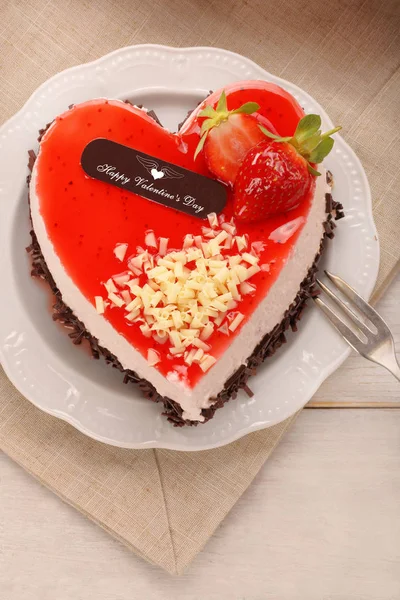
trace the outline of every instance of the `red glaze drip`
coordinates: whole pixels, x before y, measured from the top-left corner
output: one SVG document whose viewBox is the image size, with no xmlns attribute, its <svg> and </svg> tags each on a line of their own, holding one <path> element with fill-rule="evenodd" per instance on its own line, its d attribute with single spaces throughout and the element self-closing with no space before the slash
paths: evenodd
<svg viewBox="0 0 400 600">
<path fill-rule="evenodd" d="M 37 164 L 37 193 L 40 200 L 40 210 L 50 239 L 64 267 L 75 284 L 92 304 L 96 295 L 107 296 L 103 283 L 111 276 L 126 270 L 126 265 L 115 258 L 113 251 L 117 243 L 129 243 L 126 258 L 136 253 L 136 246 L 144 246 L 145 230 L 153 229 L 156 236 L 169 238 L 168 249 L 181 249 L 185 233 L 200 235 L 202 226 L 208 226 L 208 222 L 162 206 L 111 185 L 87 177 L 80 166 L 80 157 L 86 145 L 95 138 L 104 137 L 209 176 L 202 155 L 194 163 L 193 156 L 199 140 L 197 122 L 192 117 L 180 135 L 171 134 L 159 126 L 141 110 L 117 101 L 95 100 L 80 104 L 58 117 L 43 138 Z M 249 234 L 250 242 L 259 241 L 265 242 L 265 248 L 261 254 L 260 264 L 270 263 L 270 271 L 257 273 L 250 281 L 257 287 L 254 296 L 244 296 L 236 310 L 246 315 L 243 325 L 266 294 L 279 274 L 301 231 L 302 227 L 283 245 L 268 240 L 270 233 L 280 226 L 298 217 L 307 217 L 311 202 L 311 196 L 303 204 L 286 214 L 252 225 L 237 223 L 238 235 Z M 260 112 L 269 118 L 281 135 L 293 134 L 302 111 L 295 101 L 268 90 L 269 83 L 257 87 L 261 82 L 248 82 L 251 89 L 227 91 L 229 109 L 251 100 L 260 103 Z M 177 365 L 185 365 L 182 358 L 167 358 L 169 343 L 162 345 L 142 335 L 138 325 L 127 323 L 124 309 L 107 309 L 104 318 L 140 352 L 146 357 L 148 348 L 153 348 L 161 354 L 161 361 L 155 368 L 165 375 Z M 210 353 L 218 359 L 240 331 L 241 326 L 229 337 L 216 331 L 207 342 L 211 345 Z M 187 384 L 193 387 L 204 374 L 197 364 L 187 368 Z M 232 200 L 230 197 L 224 213 L 229 220 L 232 215 Z"/>
</svg>

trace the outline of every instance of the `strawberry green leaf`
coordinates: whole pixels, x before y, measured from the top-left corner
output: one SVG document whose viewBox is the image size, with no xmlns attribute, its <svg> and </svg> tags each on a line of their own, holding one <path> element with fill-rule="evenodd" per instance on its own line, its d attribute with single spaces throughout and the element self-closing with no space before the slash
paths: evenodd
<svg viewBox="0 0 400 600">
<path fill-rule="evenodd" d="M 318 131 L 306 139 L 301 143 L 296 145 L 297 148 L 301 148 L 302 155 L 305 157 L 310 153 L 317 147 L 321 140 L 321 136 L 320 131 Z"/>
<path fill-rule="evenodd" d="M 225 91 L 224 89 L 221 93 L 216 109 L 217 112 L 222 112 L 226 113 L 227 111 L 227 103 Z"/>
<path fill-rule="evenodd" d="M 321 119 L 319 115 L 313 114 L 309 114 L 304 117 L 300 120 L 298 124 L 295 132 L 294 137 L 299 144 L 316 133 L 320 129 L 321 125 Z"/>
<path fill-rule="evenodd" d="M 215 126 L 215 122 L 214 120 L 210 118 L 211 119 L 207 119 L 202 123 L 201 130 L 200 134 L 203 135 L 203 134 L 211 129 Z"/>
<path fill-rule="evenodd" d="M 314 163 L 321 163 L 324 158 L 329 154 L 333 147 L 334 141 L 332 137 L 327 137 L 322 140 L 314 150 L 310 153 L 309 160 Z"/>
<path fill-rule="evenodd" d="M 319 176 L 322 174 L 316 170 L 308 163 L 307 166 L 307 168 L 310 174 L 315 176 Z"/>
<path fill-rule="evenodd" d="M 251 114 L 259 110 L 260 108 L 259 104 L 258 104 L 254 102 L 247 102 L 238 108 L 231 111 L 231 114 L 239 114 L 237 113 L 244 114 Z"/>
<path fill-rule="evenodd" d="M 276 140 L 280 140 L 280 136 L 274 134 L 261 125 L 259 125 L 260 130 L 268 137 L 269 137 Z"/>
<path fill-rule="evenodd" d="M 260 130 L 267 136 L 276 141 L 283 142 L 288 142 L 293 139 L 290 136 L 286 137 L 281 137 L 277 135 L 274 134 L 261 125 L 259 125 Z"/>
<path fill-rule="evenodd" d="M 202 150 L 208 134 L 208 131 L 206 131 L 201 137 L 195 152 L 194 156 L 194 160 L 196 160 L 197 157 L 201 150 Z"/>
<path fill-rule="evenodd" d="M 207 117 L 211 118 L 215 116 L 216 112 L 214 108 L 210 105 L 209 105 L 204 108 L 204 109 L 200 111 L 199 116 L 200 117 Z"/>
<path fill-rule="evenodd" d="M 342 129 L 342 127 L 340 126 L 338 126 L 322 134 L 321 137 L 323 139 L 327 137 L 332 135 Z"/>
</svg>

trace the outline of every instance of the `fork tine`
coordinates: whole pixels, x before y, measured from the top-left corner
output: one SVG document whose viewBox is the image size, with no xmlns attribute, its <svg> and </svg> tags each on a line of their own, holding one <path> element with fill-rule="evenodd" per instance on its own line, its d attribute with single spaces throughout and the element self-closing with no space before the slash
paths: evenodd
<svg viewBox="0 0 400 600">
<path fill-rule="evenodd" d="M 350 286 L 340 277 L 325 270 L 325 273 L 330 280 L 354 305 L 358 307 L 363 314 L 374 324 L 377 329 L 391 335 L 390 331 L 387 325 L 380 315 Z"/>
<path fill-rule="evenodd" d="M 359 318 L 350 307 L 349 307 L 329 288 L 321 281 L 317 278 L 317 283 L 321 288 L 341 309 L 344 313 L 348 315 L 351 320 L 355 323 L 355 327 L 359 333 L 363 334 L 368 337 L 368 334 L 373 333 Z"/>
<path fill-rule="evenodd" d="M 365 343 L 356 336 L 355 334 L 339 317 L 321 298 L 317 297 L 313 299 L 317 305 L 327 317 L 351 347 L 362 355 L 365 351 Z"/>
</svg>

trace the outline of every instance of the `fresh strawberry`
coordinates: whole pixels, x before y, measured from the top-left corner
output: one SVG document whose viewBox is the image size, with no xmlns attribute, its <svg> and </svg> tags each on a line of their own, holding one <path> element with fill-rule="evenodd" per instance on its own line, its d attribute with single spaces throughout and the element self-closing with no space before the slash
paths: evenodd
<svg viewBox="0 0 400 600">
<path fill-rule="evenodd" d="M 217 179 L 225 183 L 232 185 L 235 180 L 240 166 L 249 150 L 260 142 L 265 137 L 259 128 L 257 120 L 251 115 L 245 114 L 234 114 L 219 125 L 209 131 L 204 147 L 205 158 L 209 170 L 215 175 Z"/>
<path fill-rule="evenodd" d="M 300 156 L 292 146 L 269 140 L 264 140 L 248 152 L 238 174 L 235 184 L 234 201 L 234 208 L 235 214 L 240 220 L 248 222 L 263 220 L 275 214 L 287 211 L 299 204 L 306 196 L 310 188 L 312 177 L 308 171 L 305 159 Z"/>
<path fill-rule="evenodd" d="M 321 118 L 317 115 L 306 115 L 299 123 L 293 137 L 280 137 L 260 126 L 261 131 L 270 139 L 265 139 L 256 146 L 249 150 L 237 174 L 234 189 L 234 211 L 237 218 L 246 222 L 259 221 L 294 208 L 306 198 L 315 177 L 321 174 L 313 167 L 322 161 L 332 148 L 334 141 L 330 136 L 341 128 L 338 127 L 321 135 Z"/>
<path fill-rule="evenodd" d="M 275 132 L 271 123 L 264 117 L 253 114 L 261 107 L 253 102 L 249 102 L 232 111 L 228 111 L 225 92 L 222 90 L 216 109 L 209 105 L 199 113 L 199 117 L 205 117 L 201 127 L 201 138 L 195 153 L 195 158 L 201 150 L 203 150 L 208 168 L 215 176 L 219 180 L 230 185 L 234 183 L 239 168 L 248 151 L 266 137 L 260 129 L 261 125 Z"/>
</svg>

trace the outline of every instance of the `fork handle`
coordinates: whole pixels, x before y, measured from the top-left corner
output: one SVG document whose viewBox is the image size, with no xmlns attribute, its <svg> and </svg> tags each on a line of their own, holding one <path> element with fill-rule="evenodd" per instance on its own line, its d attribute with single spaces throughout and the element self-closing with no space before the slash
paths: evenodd
<svg viewBox="0 0 400 600">
<path fill-rule="evenodd" d="M 400 367 L 398 363 L 395 355 L 393 355 L 393 359 L 391 356 L 390 359 L 385 359 L 385 363 L 381 363 L 385 368 L 391 372 L 398 381 L 400 381 Z"/>
<path fill-rule="evenodd" d="M 397 364 L 397 368 L 396 366 L 395 370 L 389 369 L 391 373 L 395 376 L 395 377 L 400 383 L 400 368 Z"/>
</svg>

